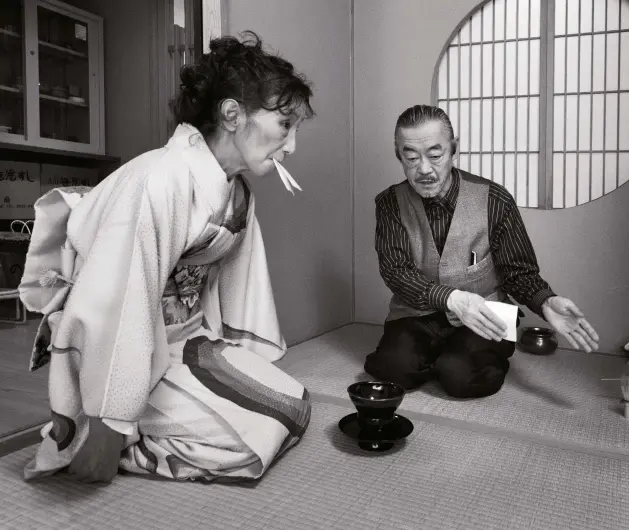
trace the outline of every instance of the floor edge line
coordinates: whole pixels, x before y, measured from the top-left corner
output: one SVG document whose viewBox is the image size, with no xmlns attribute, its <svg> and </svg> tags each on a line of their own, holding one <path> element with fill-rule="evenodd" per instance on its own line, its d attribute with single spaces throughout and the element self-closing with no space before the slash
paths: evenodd
<svg viewBox="0 0 629 530">
<path fill-rule="evenodd" d="M 480 423 L 427 413 L 412 411 L 401 407 L 398 412 L 408 418 L 435 425 L 447 426 L 481 434 L 505 437 L 517 441 L 521 441 L 594 456 L 619 460 L 629 461 L 629 449 L 616 448 L 612 447 L 604 448 L 559 439 L 510 429 L 486 425 Z M 351 410 L 355 410 L 349 398 L 342 398 L 314 392 L 310 393 L 313 402 L 340 406 Z"/>
<path fill-rule="evenodd" d="M 40 433 L 43 426 L 47 424 L 48 420 L 43 423 L 25 428 L 7 435 L 0 437 L 0 459 L 11 454 L 35 445 L 41 441 L 41 437 Z"/>
</svg>

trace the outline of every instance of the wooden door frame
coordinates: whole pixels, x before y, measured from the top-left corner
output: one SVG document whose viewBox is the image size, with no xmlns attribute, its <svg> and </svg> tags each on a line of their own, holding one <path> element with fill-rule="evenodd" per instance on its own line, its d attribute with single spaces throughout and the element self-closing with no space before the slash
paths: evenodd
<svg viewBox="0 0 629 530">
<path fill-rule="evenodd" d="M 150 135 L 152 148 L 157 148 L 164 145 L 168 140 L 168 131 L 170 86 L 172 82 L 169 64 L 168 48 L 172 16 L 172 0 L 150 0 L 150 36 L 151 40 L 149 62 L 149 68 L 151 80 L 150 103 Z M 226 14 L 227 0 L 194 0 L 194 9 L 201 8 L 202 17 L 196 17 L 194 21 L 195 37 L 194 45 L 196 54 L 209 52 L 209 43 L 211 39 L 220 36 L 226 29 L 227 25 Z"/>
</svg>

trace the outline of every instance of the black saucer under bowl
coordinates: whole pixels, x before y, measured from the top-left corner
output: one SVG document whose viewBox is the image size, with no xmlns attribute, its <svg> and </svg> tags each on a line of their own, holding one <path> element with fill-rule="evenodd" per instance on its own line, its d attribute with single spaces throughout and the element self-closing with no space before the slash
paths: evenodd
<svg viewBox="0 0 629 530">
<path fill-rule="evenodd" d="M 391 422 L 381 426 L 370 426 L 359 422 L 357 413 L 352 413 L 342 418 L 338 424 L 341 431 L 346 435 L 358 441 L 359 447 L 366 451 L 372 451 L 381 452 L 386 451 L 392 448 L 396 442 L 405 438 L 412 433 L 414 427 L 411 421 L 401 415 L 395 414 Z"/>
</svg>

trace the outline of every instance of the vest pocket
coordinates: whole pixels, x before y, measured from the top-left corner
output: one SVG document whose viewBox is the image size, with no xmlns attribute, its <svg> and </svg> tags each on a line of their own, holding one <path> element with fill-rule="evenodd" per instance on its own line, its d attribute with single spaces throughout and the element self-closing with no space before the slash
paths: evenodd
<svg viewBox="0 0 629 530">
<path fill-rule="evenodd" d="M 497 287 L 497 279 L 494 270 L 494 265 L 491 253 L 488 253 L 482 260 L 474 265 L 468 266 L 466 270 L 466 277 L 465 284 L 462 289 L 478 294 L 485 297 L 489 295 L 495 291 Z"/>
<path fill-rule="evenodd" d="M 493 261 L 490 251 L 482 260 L 473 265 L 468 266 L 466 270 L 466 276 L 468 280 L 473 280 L 481 278 L 493 269 Z"/>
</svg>

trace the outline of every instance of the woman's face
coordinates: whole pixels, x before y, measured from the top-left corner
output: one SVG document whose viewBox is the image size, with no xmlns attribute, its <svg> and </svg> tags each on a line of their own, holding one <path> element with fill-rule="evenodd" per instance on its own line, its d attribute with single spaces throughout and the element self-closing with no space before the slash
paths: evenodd
<svg viewBox="0 0 629 530">
<path fill-rule="evenodd" d="M 296 132 L 303 118 L 297 111 L 290 114 L 284 114 L 278 111 L 270 111 L 261 109 L 249 115 L 247 121 L 237 128 L 234 141 L 247 169 L 257 176 L 262 176 L 275 169 L 273 158 L 281 162 L 288 155 L 294 153 L 296 146 Z"/>
</svg>

